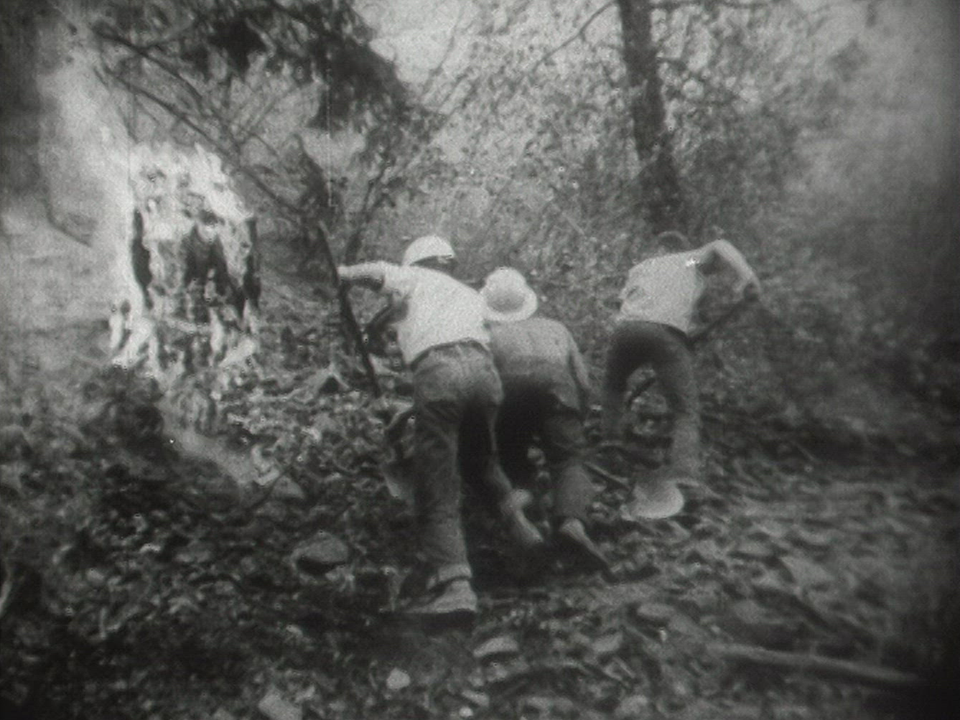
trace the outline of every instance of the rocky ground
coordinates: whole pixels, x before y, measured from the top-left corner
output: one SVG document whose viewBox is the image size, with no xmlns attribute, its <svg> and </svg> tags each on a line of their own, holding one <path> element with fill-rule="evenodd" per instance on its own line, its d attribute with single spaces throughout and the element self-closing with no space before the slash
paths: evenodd
<svg viewBox="0 0 960 720">
<path fill-rule="evenodd" d="M 410 578 L 416 540 L 409 511 L 385 484 L 381 467 L 391 457 L 382 430 L 401 401 L 402 378 L 387 377 L 385 399 L 368 395 L 356 362 L 340 349 L 336 312 L 306 284 L 273 267 L 266 276 L 261 359 L 213 379 L 201 377 L 171 404 L 187 417 L 192 396 L 216 398 L 217 441 L 165 419 L 148 384 L 126 374 L 73 365 L 54 378 L 24 375 L 1 412 L 4 571 L 0 663 L 5 717 L 58 718 L 531 718 L 948 718 L 951 699 L 937 683 L 956 674 L 959 495 L 955 447 L 876 441 L 832 444 L 801 429 L 733 411 L 707 396 L 704 416 L 709 452 L 706 483 L 686 488 L 685 512 L 669 520 L 630 523 L 621 518 L 627 479 L 657 459 L 663 434 L 655 418 L 637 427 L 636 444 L 624 453 L 595 451 L 590 457 L 598 490 L 591 531 L 612 561 L 614 578 L 578 574 L 558 563 L 537 574 L 524 567 L 480 512 L 467 513 L 481 612 L 472 627 L 427 628 L 403 622 L 393 611 Z"/>
</svg>

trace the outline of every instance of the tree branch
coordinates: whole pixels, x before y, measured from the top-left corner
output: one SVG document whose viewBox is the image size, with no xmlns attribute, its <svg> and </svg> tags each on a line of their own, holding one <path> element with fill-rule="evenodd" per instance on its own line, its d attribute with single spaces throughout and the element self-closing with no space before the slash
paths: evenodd
<svg viewBox="0 0 960 720">
<path fill-rule="evenodd" d="M 705 3 L 701 0 L 683 0 L 667 1 L 666 0 L 659 2 L 651 2 L 651 10 L 657 10 L 672 11 L 688 7 L 703 7 Z M 737 2 L 733 0 L 708 0 L 712 5 L 725 7 L 740 10 L 746 10 L 767 9 L 771 6 L 769 2 Z"/>
<path fill-rule="evenodd" d="M 156 65 L 168 74 L 180 84 L 185 87 L 198 106 L 203 106 L 205 97 L 190 82 L 186 80 L 178 70 L 165 61 L 156 57 L 140 46 L 119 35 L 95 29 L 94 33 L 102 39 L 123 46 Z"/>
<path fill-rule="evenodd" d="M 583 37 L 585 32 L 589 26 L 607 10 L 615 5 L 615 1 L 611 0 L 592 13 L 574 34 L 556 47 L 549 51 L 536 62 L 525 74 L 530 76 L 543 64 L 563 49 L 571 44 L 578 38 Z"/>
<path fill-rule="evenodd" d="M 819 656 L 770 650 L 754 646 L 714 644 L 707 647 L 708 651 L 723 658 L 742 661 L 755 664 L 809 672 L 822 676 L 856 681 L 871 685 L 896 689 L 913 690 L 921 688 L 924 684 L 922 679 L 915 675 L 877 666 Z"/>
<path fill-rule="evenodd" d="M 155 48 L 173 41 L 181 39 L 199 25 L 199 16 L 193 18 L 170 31 L 164 36 L 148 43 L 144 45 L 137 46 L 145 51 Z"/>
<path fill-rule="evenodd" d="M 442 69 L 452 52 L 457 38 L 457 32 L 454 32 L 460 25 L 466 5 L 461 5 L 455 22 L 443 54 L 436 65 L 428 74 L 421 91 L 425 97 L 432 87 L 435 80 L 440 76 Z"/>
</svg>

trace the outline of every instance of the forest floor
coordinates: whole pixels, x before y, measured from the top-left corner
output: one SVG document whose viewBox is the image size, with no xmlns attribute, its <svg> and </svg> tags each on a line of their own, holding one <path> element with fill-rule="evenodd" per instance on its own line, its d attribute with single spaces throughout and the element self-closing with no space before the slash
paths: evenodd
<svg viewBox="0 0 960 720">
<path fill-rule="evenodd" d="M 620 518 L 629 491 L 615 479 L 639 473 L 663 442 L 656 423 L 638 428 L 635 452 L 590 455 L 598 490 L 590 530 L 612 562 L 614 578 L 573 573 L 558 565 L 528 573 L 481 513 L 466 511 L 481 612 L 470 627 L 427 628 L 404 622 L 394 611 L 415 554 L 416 538 L 410 511 L 390 493 L 380 468 L 390 457 L 382 429 L 401 399 L 402 379 L 389 379 L 386 400 L 362 392 L 362 377 L 338 348 L 336 312 L 303 281 L 267 268 L 261 357 L 217 389 L 226 441 L 214 455 L 182 434 L 159 436 L 150 394 L 127 375 L 73 366 L 56 379 L 26 381 L 2 415 L 4 586 L 0 664 L 5 718 L 273 719 L 450 718 L 892 719 L 949 717 L 950 698 L 937 690 L 956 621 L 960 551 L 960 499 L 955 450 L 872 443 L 839 448 L 806 442 L 801 433 L 752 424 L 705 398 L 706 479 L 684 488 L 688 501 L 680 516 L 634 524 Z M 782 664 L 814 657 L 841 661 L 815 672 Z M 235 479 L 248 465 L 260 468 L 254 482 L 239 487 Z"/>
</svg>

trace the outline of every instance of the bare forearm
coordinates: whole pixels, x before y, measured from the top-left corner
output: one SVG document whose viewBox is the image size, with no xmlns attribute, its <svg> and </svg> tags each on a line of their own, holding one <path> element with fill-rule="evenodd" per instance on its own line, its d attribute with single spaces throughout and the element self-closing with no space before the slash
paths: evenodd
<svg viewBox="0 0 960 720">
<path fill-rule="evenodd" d="M 721 260 L 737 274 L 738 278 L 735 291 L 742 294 L 749 288 L 758 293 L 760 289 L 759 278 L 743 256 L 732 244 L 725 240 L 716 240 L 705 247 L 706 257 L 706 263 L 714 263 L 717 259 Z"/>
<path fill-rule="evenodd" d="M 719 258 L 732 268 L 743 281 L 755 281 L 757 278 L 756 274 L 744 257 L 732 244 L 725 240 L 716 240 L 712 245 L 713 250 Z"/>
<path fill-rule="evenodd" d="M 383 286 L 385 277 L 384 269 L 381 263 L 361 263 L 355 265 L 338 267 L 338 274 L 341 281 L 348 284 L 354 284 L 363 286 L 371 289 L 378 290 Z"/>
</svg>

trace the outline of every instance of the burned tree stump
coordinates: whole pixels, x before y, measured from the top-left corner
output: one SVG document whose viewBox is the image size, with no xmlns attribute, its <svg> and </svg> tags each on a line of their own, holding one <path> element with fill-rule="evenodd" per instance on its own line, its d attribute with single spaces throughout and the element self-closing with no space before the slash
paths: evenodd
<svg viewBox="0 0 960 720">
<path fill-rule="evenodd" d="M 255 221 L 236 192 L 218 157 L 199 147 L 187 150 L 166 146 L 138 148 L 132 163 L 131 183 L 135 202 L 128 251 L 120 254 L 119 274 L 127 280 L 125 296 L 117 299 L 111 321 L 111 345 L 116 365 L 142 368 L 169 389 L 184 377 L 216 366 L 234 364 L 252 355 L 258 347 L 260 280 Z"/>
</svg>

